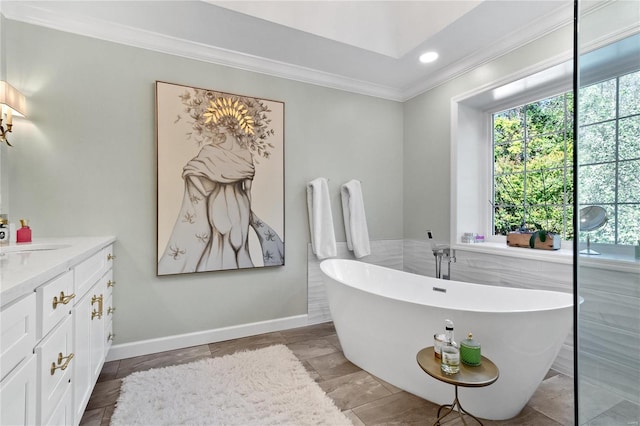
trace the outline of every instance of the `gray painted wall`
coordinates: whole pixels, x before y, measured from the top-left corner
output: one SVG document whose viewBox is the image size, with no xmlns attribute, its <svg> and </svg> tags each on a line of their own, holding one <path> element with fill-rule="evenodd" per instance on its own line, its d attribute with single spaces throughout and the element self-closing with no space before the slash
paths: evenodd
<svg viewBox="0 0 640 426">
<path fill-rule="evenodd" d="M 9 210 L 8 199 L 7 195 L 9 190 L 8 183 L 8 163 L 6 151 L 8 147 L 5 143 L 0 143 L 0 213 L 4 213 Z M 5 29 L 5 17 L 0 13 L 0 80 L 6 80 Z M 8 140 L 12 140 L 10 134 Z M 0 11 L 2 7 L 0 3 Z"/>
<path fill-rule="evenodd" d="M 403 117 L 402 104 L 115 44 L 12 21 L 5 19 L 7 77 L 28 96 L 30 118 L 16 122 L 15 147 L 9 153 L 11 219 L 30 218 L 34 236 L 113 235 L 117 236 L 114 302 L 118 310 L 113 322 L 118 344 L 303 314 L 307 313 L 307 245 L 309 241 L 306 202 L 306 182 L 320 175 L 329 178 L 337 240 L 345 241 L 338 187 L 351 178 L 361 179 L 371 239 L 402 239 L 402 165 Z M 285 220 L 286 266 L 274 268 L 195 274 L 159 278 L 155 276 L 156 224 L 155 80 L 215 89 L 285 102 Z"/>
<path fill-rule="evenodd" d="M 404 238 L 425 239 L 425 229 L 431 229 L 436 240 L 449 241 L 451 210 L 450 206 L 451 146 L 451 99 L 472 91 L 495 83 L 536 64 L 543 63 L 554 65 L 560 62 L 553 63 L 554 57 L 569 59 L 572 49 L 572 27 L 568 26 L 546 35 L 498 59 L 483 65 L 461 76 L 404 103 L 404 131 L 405 139 L 403 163 L 404 183 L 403 189 L 404 193 Z"/>
</svg>

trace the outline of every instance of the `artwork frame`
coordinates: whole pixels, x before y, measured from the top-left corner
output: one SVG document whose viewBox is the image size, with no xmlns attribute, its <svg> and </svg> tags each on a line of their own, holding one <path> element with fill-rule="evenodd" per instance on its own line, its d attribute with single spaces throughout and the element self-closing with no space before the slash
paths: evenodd
<svg viewBox="0 0 640 426">
<path fill-rule="evenodd" d="M 157 276 L 277 266 L 283 266 L 285 262 L 284 241 L 284 102 L 161 81 L 156 81 L 157 237 Z"/>
</svg>

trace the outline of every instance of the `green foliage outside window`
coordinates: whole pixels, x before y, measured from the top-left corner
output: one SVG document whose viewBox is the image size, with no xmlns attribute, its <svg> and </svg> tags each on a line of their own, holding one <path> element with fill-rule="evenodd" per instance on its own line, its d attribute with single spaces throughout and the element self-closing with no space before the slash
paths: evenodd
<svg viewBox="0 0 640 426">
<path fill-rule="evenodd" d="M 640 237 L 640 70 L 588 86 L 580 89 L 579 108 L 580 128 L 578 158 L 579 166 L 579 205 L 599 205 L 607 209 L 608 221 L 605 226 L 591 233 L 591 240 L 601 243 L 631 245 L 635 245 Z M 586 239 L 586 235 L 580 235 L 581 240 Z"/>
<path fill-rule="evenodd" d="M 566 239 L 572 238 L 573 233 L 571 220 L 573 187 L 572 168 L 573 144 L 573 98 L 571 92 L 493 114 L 494 142 L 494 234 L 505 235 L 510 231 L 524 227 L 528 229 L 542 229 L 562 235 Z"/>
<path fill-rule="evenodd" d="M 499 236 L 521 228 L 546 230 L 561 235 L 563 239 L 573 240 L 573 152 L 574 146 L 573 123 L 573 94 L 570 92 L 493 114 L 494 189 L 493 204 L 494 233 Z M 578 158 L 579 206 L 598 205 L 607 209 L 609 220 L 605 226 L 591 234 L 591 240 L 601 243 L 634 245 L 640 236 L 640 70 L 581 88 L 579 100 L 580 127 Z"/>
</svg>

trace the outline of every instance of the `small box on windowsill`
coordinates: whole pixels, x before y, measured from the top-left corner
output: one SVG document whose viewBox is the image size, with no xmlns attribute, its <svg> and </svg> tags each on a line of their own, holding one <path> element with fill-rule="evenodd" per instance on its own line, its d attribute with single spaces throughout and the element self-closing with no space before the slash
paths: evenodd
<svg viewBox="0 0 640 426">
<path fill-rule="evenodd" d="M 533 232 L 510 232 L 507 236 L 507 245 L 511 247 L 516 247 L 531 248 L 530 242 Z M 536 235 L 533 249 L 554 250 L 559 250 L 561 243 L 560 236 L 554 234 L 548 233 L 544 242 L 540 241 L 540 236 Z"/>
</svg>

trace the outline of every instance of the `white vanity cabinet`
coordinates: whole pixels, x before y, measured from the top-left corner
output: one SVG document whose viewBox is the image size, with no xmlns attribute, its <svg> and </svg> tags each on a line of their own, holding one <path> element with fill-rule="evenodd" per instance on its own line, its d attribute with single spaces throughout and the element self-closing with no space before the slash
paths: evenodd
<svg viewBox="0 0 640 426">
<path fill-rule="evenodd" d="M 107 336 L 112 316 L 105 313 L 105 302 L 111 299 L 111 287 L 107 284 L 112 282 L 113 237 L 89 238 L 64 239 L 63 249 L 52 251 L 16 247 L 11 250 L 0 251 L 0 266 L 3 274 L 0 288 L 0 425 L 77 425 L 80 421 L 105 359 L 110 343 Z"/>
</svg>

